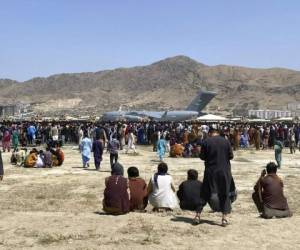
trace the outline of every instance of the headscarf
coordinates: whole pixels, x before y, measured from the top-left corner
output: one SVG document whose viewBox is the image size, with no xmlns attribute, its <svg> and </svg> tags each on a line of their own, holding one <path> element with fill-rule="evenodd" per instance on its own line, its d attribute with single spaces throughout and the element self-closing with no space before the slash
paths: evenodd
<svg viewBox="0 0 300 250">
<path fill-rule="evenodd" d="M 123 166 L 119 163 L 117 162 L 113 164 L 111 172 L 111 175 L 119 175 L 123 176 L 124 175 L 124 171 Z"/>
</svg>

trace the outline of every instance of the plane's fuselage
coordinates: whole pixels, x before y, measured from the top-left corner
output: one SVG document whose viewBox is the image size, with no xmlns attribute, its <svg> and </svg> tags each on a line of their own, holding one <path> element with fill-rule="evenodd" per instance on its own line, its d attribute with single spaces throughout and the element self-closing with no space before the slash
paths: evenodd
<svg viewBox="0 0 300 250">
<path fill-rule="evenodd" d="M 165 112 L 161 111 L 113 111 L 104 113 L 101 119 L 101 120 L 105 122 L 112 121 L 129 121 L 136 122 L 146 120 L 148 119 L 156 121 L 181 121 L 190 120 L 195 118 L 200 114 L 196 111 L 186 111 L 182 110 L 180 111 L 169 111 Z"/>
<path fill-rule="evenodd" d="M 190 120 L 196 118 L 203 109 L 210 101 L 216 94 L 215 92 L 205 91 L 200 91 L 196 97 L 192 101 L 186 109 L 187 110 L 169 111 L 113 111 L 104 113 L 101 119 L 106 122 L 111 121 L 132 121 L 134 122 L 146 120 L 163 121 L 183 121 Z"/>
</svg>

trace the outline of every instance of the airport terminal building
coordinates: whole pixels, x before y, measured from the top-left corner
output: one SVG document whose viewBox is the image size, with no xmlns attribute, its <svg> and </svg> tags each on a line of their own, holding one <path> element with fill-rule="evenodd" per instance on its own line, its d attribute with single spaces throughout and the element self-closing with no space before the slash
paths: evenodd
<svg viewBox="0 0 300 250">
<path fill-rule="evenodd" d="M 248 117 L 258 118 L 263 119 L 270 119 L 286 117 L 290 117 L 292 116 L 292 112 L 291 111 L 273 110 L 249 110 L 248 113 Z"/>
</svg>

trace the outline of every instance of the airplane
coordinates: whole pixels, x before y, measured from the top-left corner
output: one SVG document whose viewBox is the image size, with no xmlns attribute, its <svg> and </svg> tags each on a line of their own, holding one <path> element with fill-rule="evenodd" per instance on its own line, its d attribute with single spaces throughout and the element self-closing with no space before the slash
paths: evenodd
<svg viewBox="0 0 300 250">
<path fill-rule="evenodd" d="M 125 121 L 134 122 L 138 122 L 147 120 L 160 121 L 171 121 L 176 122 L 190 120 L 196 118 L 203 113 L 201 112 L 204 108 L 217 94 L 217 93 L 210 91 L 200 91 L 196 97 L 192 101 L 185 110 L 165 111 L 122 111 L 121 108 L 117 111 L 106 112 L 101 116 L 101 121 L 106 122 Z"/>
</svg>

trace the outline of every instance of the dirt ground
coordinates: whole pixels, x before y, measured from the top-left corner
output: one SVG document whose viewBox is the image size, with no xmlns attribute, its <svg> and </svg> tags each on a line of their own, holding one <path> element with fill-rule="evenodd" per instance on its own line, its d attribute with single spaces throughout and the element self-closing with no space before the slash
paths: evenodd
<svg viewBox="0 0 300 250">
<path fill-rule="evenodd" d="M 233 210 L 230 216 L 230 224 L 227 228 L 220 227 L 221 215 L 217 213 L 211 213 L 207 206 L 202 215 L 203 222 L 199 225 L 192 225 L 193 213 L 179 210 L 168 213 L 153 213 L 149 206 L 146 213 L 131 213 L 120 216 L 110 216 L 103 213 L 101 204 L 104 187 L 104 178 L 110 175 L 110 171 L 108 154 L 105 154 L 101 172 L 95 171 L 93 165 L 87 170 L 81 169 L 81 158 L 79 152 L 71 146 L 64 147 L 66 161 L 62 167 L 50 169 L 27 169 L 11 166 L 8 162 L 10 154 L 4 152 L 5 175 L 4 179 L 0 184 L 0 249 L 177 249 L 299 249 L 300 245 L 300 183 L 300 152 L 290 156 L 287 149 L 283 154 L 283 166 L 279 173 L 285 183 L 285 191 L 290 207 L 294 214 L 292 218 L 267 220 L 259 218 L 251 198 L 252 189 L 264 165 L 274 159 L 273 150 L 257 152 L 253 150 L 235 152 L 235 158 L 232 162 L 232 171 L 238 190 L 238 199 L 233 205 Z M 138 147 L 139 156 L 120 154 L 120 161 L 124 167 L 135 166 L 139 167 L 141 176 L 148 181 L 150 177 L 155 171 L 158 162 L 156 154 L 152 152 L 150 147 Z M 173 177 L 176 188 L 186 177 L 186 171 L 191 168 L 197 169 L 202 180 L 204 165 L 200 159 L 166 158 L 169 168 L 169 172 Z"/>
</svg>

